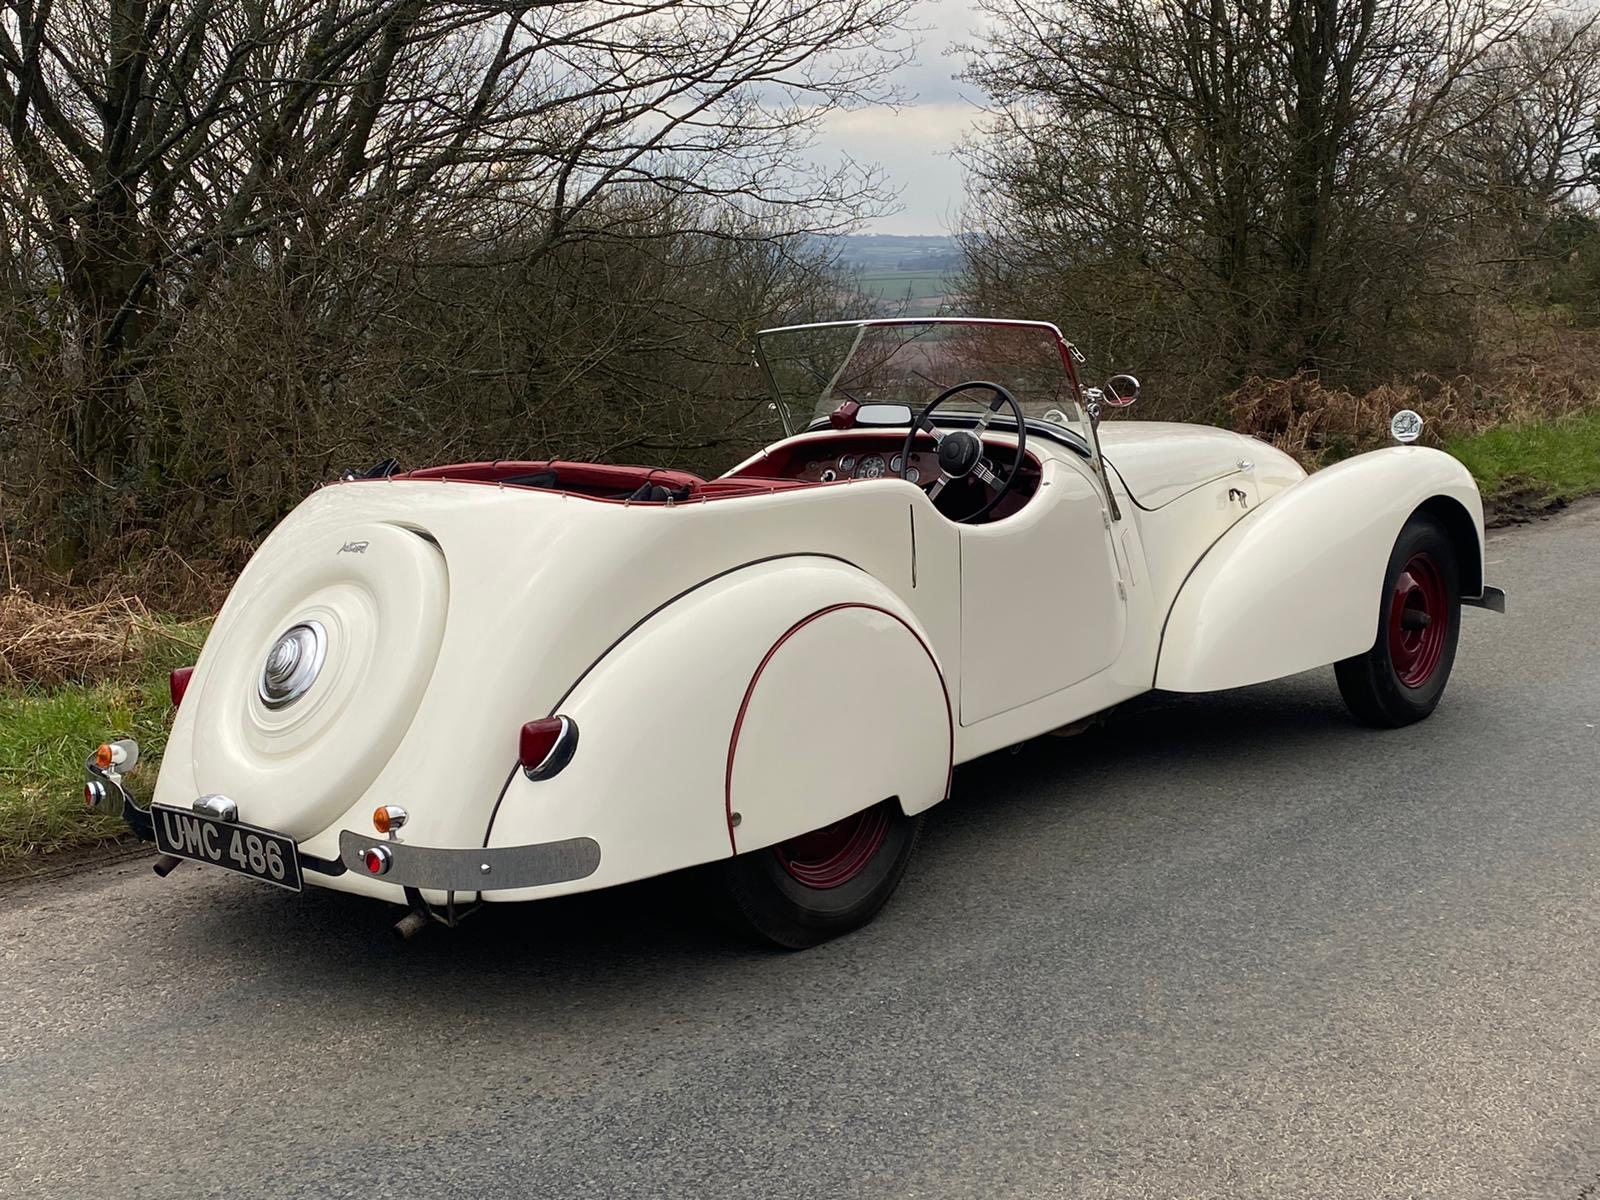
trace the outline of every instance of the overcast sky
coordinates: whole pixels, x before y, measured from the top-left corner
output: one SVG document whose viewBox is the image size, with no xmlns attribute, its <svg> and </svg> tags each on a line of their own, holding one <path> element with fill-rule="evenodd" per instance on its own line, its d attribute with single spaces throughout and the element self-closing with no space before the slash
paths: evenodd
<svg viewBox="0 0 1600 1200">
<path fill-rule="evenodd" d="M 895 80 L 909 101 L 902 109 L 871 108 L 835 115 L 819 139 L 815 153 L 827 159 L 843 153 L 861 164 L 878 164 L 900 194 L 900 213 L 868 223 L 865 231 L 895 234 L 943 234 L 955 230 L 962 198 L 962 173 L 949 152 L 977 116 L 973 89 L 952 79 L 961 61 L 945 53 L 953 43 L 968 40 L 975 18 L 966 0 L 923 0 L 917 7 L 915 22 L 928 28 L 920 34 L 915 60 L 899 71 Z"/>
</svg>

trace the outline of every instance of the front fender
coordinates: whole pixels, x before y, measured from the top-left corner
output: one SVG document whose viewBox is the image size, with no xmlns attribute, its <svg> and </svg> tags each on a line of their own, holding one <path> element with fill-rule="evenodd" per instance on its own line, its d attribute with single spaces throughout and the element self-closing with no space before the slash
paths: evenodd
<svg viewBox="0 0 1600 1200">
<path fill-rule="evenodd" d="M 755 849 L 814 830 L 893 795 L 912 813 L 943 799 L 948 787 L 953 735 L 943 676 L 923 629 L 898 596 L 872 576 L 837 560 L 806 556 L 753 565 L 711 582 L 660 610 L 605 653 L 557 707 L 580 728 L 578 751 L 560 775 L 534 782 L 514 771 L 487 833 L 492 848 L 591 837 L 600 847 L 599 867 L 583 880 L 489 894 L 494 901 L 526 899 L 619 884 Z"/>
<path fill-rule="evenodd" d="M 1410 516 L 1425 505 L 1440 516 L 1457 547 L 1464 589 L 1473 597 L 1483 590 L 1483 520 L 1480 496 L 1469 472 L 1451 456 L 1424 447 L 1394 447 L 1364 454 L 1330 466 L 1293 485 L 1241 521 L 1211 547 L 1180 588 L 1166 622 L 1153 686 L 1177 692 L 1209 691 L 1254 684 L 1331 663 L 1366 651 L 1373 645 L 1384 573 L 1396 538 Z"/>
</svg>

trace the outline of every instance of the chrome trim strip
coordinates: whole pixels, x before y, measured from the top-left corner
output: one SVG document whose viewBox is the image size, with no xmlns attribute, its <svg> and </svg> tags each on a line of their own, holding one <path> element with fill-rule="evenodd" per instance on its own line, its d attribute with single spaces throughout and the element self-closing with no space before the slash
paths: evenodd
<svg viewBox="0 0 1600 1200">
<path fill-rule="evenodd" d="M 390 842 L 344 829 L 340 834 L 340 858 L 347 868 L 362 876 L 418 889 L 467 893 L 533 887 L 585 878 L 597 871 L 601 858 L 600 844 L 591 838 L 582 837 L 531 845 L 482 849 L 425 847 L 403 842 Z M 363 860 L 367 848 L 382 847 L 393 857 L 389 868 L 381 877 L 369 874 Z"/>
<path fill-rule="evenodd" d="M 924 317 L 902 317 L 858 318 L 765 328 L 756 332 L 757 339 L 764 335 L 812 329 L 859 327 L 886 327 L 924 325 L 971 325 L 1036 329 L 1054 334 L 1058 339 L 1065 340 L 1057 326 L 1049 322 L 1019 319 L 954 316 L 928 316 Z"/>
</svg>

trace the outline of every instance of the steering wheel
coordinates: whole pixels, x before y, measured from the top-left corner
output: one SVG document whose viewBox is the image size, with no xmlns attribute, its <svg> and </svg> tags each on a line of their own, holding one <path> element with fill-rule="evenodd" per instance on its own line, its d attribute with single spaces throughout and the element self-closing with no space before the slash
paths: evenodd
<svg viewBox="0 0 1600 1200">
<path fill-rule="evenodd" d="M 913 421 L 902 450 L 902 479 L 911 470 L 910 459 L 915 439 L 919 432 L 928 432 L 935 440 L 940 476 L 925 490 L 930 500 L 935 500 L 949 482 L 974 475 L 993 490 L 993 495 L 981 508 L 957 520 L 961 523 L 972 523 L 989 513 L 1015 486 L 1022 466 L 1026 435 L 1025 419 L 1019 403 L 1004 387 L 992 382 L 976 380 L 961 383 L 947 389 L 934 398 Z M 993 416 L 1008 404 L 1016 421 L 1017 437 L 1016 454 L 1008 473 L 1001 479 L 983 455 L 982 436 Z M 976 390 L 993 393 L 993 399 L 973 428 L 944 432 L 933 423 L 932 416 L 941 405 L 960 394 Z"/>
</svg>

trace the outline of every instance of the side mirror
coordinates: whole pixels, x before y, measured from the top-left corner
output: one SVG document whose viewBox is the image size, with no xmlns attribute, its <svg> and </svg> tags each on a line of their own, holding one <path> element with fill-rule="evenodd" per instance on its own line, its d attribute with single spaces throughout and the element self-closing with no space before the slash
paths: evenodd
<svg viewBox="0 0 1600 1200">
<path fill-rule="evenodd" d="M 1110 378 L 1103 389 L 1102 402 L 1113 407 L 1123 407 L 1130 406 L 1137 400 L 1141 386 L 1137 378 L 1128 374 L 1119 374 Z"/>
</svg>

